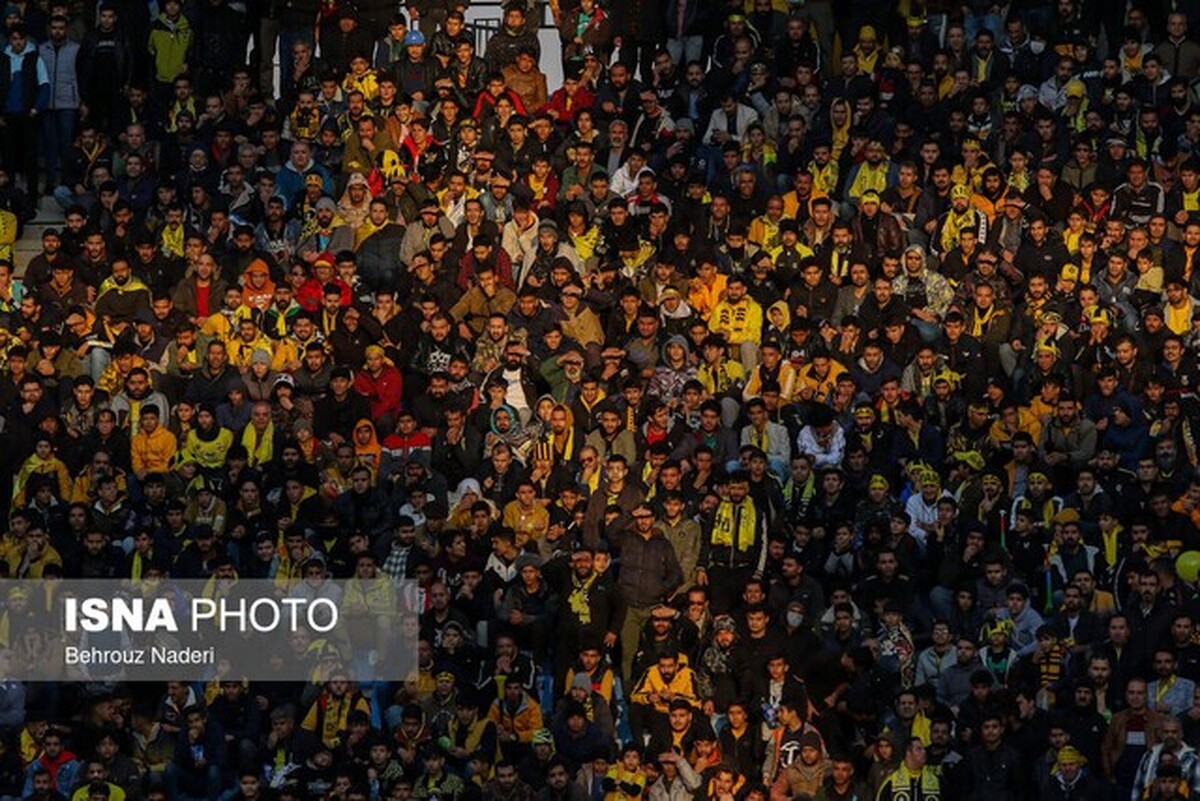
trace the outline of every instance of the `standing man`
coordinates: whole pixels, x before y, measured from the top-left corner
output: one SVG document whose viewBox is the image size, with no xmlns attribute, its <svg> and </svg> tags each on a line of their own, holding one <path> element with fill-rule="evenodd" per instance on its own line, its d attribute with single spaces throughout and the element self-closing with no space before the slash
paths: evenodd
<svg viewBox="0 0 1200 801">
<path fill-rule="evenodd" d="M 624 615 L 620 625 L 621 663 L 624 686 L 633 687 L 637 677 L 631 674 L 641 632 L 654 609 L 668 599 L 682 583 L 682 573 L 673 547 L 656 525 L 653 510 L 643 501 L 632 510 L 633 527 L 612 540 L 620 546 L 621 568 L 618 574 L 618 589 L 624 604 Z"/>
<path fill-rule="evenodd" d="M 50 84 L 49 104 L 42 117 L 43 152 L 46 170 L 46 186 L 53 187 L 59 184 L 59 160 L 74 141 L 80 98 L 76 62 L 81 46 L 68 37 L 68 18 L 60 15 L 51 18 L 48 29 L 49 39 L 40 45 L 39 54 L 47 72 Z"/>
<path fill-rule="evenodd" d="M 728 497 L 719 503 L 702 543 L 697 575 L 697 585 L 708 586 L 711 610 L 714 616 L 727 612 L 737 603 L 746 582 L 751 578 L 761 578 L 765 567 L 767 552 L 767 524 L 764 512 L 758 509 L 749 494 L 749 475 L 740 470 L 730 476 L 727 487 Z"/>
<path fill-rule="evenodd" d="M 560 693 L 567 691 L 563 685 L 568 669 L 572 667 L 580 652 L 601 644 L 610 649 L 617 643 L 623 608 L 619 593 L 612 583 L 610 576 L 595 569 L 595 550 L 580 542 L 576 542 L 569 556 L 552 559 L 543 566 L 543 574 L 565 602 L 560 605 L 554 659 L 555 680 Z"/>
<path fill-rule="evenodd" d="M 45 65 L 39 55 L 37 46 L 30 41 L 26 27 L 23 23 L 16 23 L 9 29 L 8 44 L 0 61 L 0 94 L 3 98 L 3 127 L 0 131 L 0 148 L 4 162 L 14 174 L 22 174 L 25 178 L 27 194 L 33 199 L 39 196 L 38 178 L 38 114 L 48 106 L 50 95 L 50 82 Z"/>
</svg>

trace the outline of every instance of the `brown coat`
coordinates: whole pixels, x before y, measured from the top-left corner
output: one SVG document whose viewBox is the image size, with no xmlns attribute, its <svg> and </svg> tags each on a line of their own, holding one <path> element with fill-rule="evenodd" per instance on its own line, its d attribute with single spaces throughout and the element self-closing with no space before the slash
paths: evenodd
<svg viewBox="0 0 1200 801">
<path fill-rule="evenodd" d="M 514 64 L 502 69 L 508 87 L 517 93 L 531 115 L 546 104 L 548 97 L 547 77 L 537 68 L 528 73 L 522 73 Z"/>
<path fill-rule="evenodd" d="M 1133 710 L 1125 709 L 1113 715 L 1101 744 L 1101 756 L 1103 775 L 1110 780 L 1114 778 L 1114 769 L 1121 757 L 1125 746 L 1126 730 Z M 1154 710 L 1147 708 L 1144 713 L 1146 717 L 1145 724 L 1146 748 L 1150 749 L 1159 742 L 1159 728 L 1163 717 Z"/>
</svg>

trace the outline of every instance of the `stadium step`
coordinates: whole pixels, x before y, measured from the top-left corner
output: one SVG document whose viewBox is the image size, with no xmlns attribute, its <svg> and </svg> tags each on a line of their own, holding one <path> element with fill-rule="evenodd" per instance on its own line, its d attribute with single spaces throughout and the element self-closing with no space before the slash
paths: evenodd
<svg viewBox="0 0 1200 801">
<path fill-rule="evenodd" d="M 51 196 L 45 196 L 40 199 L 37 215 L 34 220 L 25 225 L 21 236 L 14 245 L 13 252 L 14 266 L 18 277 L 22 276 L 25 268 L 29 261 L 40 252 L 42 234 L 47 228 L 63 226 L 65 219 L 61 209 Z"/>
</svg>

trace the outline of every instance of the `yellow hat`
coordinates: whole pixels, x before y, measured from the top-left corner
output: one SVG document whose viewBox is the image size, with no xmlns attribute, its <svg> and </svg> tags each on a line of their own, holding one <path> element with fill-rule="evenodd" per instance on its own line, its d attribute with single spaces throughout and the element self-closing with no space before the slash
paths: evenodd
<svg viewBox="0 0 1200 801">
<path fill-rule="evenodd" d="M 1038 341 L 1035 347 L 1035 352 L 1045 351 L 1053 354 L 1056 356 L 1060 354 L 1060 350 L 1056 344 L 1048 340 L 1043 339 Z"/>
<path fill-rule="evenodd" d="M 961 381 L 961 377 L 958 373 L 948 369 L 944 369 L 934 375 L 933 382 L 935 384 L 944 381 L 951 385 L 952 388 L 957 388 Z"/>
<path fill-rule="evenodd" d="M 966 184 L 958 183 L 952 187 L 950 194 L 951 200 L 960 198 L 969 199 L 972 193 L 970 189 Z"/>
<path fill-rule="evenodd" d="M 877 41 L 877 35 L 873 26 L 865 25 L 860 28 L 858 37 L 859 41 Z"/>
<path fill-rule="evenodd" d="M 870 203 L 879 204 L 881 200 L 878 192 L 874 190 L 866 190 L 860 197 L 860 205 L 863 204 Z"/>
<path fill-rule="evenodd" d="M 1056 760 L 1053 771 L 1058 772 L 1061 767 L 1065 765 L 1085 765 L 1089 762 L 1084 755 L 1074 747 L 1070 745 L 1065 745 L 1058 751 Z"/>
<path fill-rule="evenodd" d="M 923 461 L 913 461 L 908 463 L 906 469 L 910 476 L 915 480 L 919 480 L 923 472 L 930 469 L 929 465 Z"/>
<path fill-rule="evenodd" d="M 981 453 L 975 450 L 965 451 L 956 453 L 954 458 L 958 461 L 963 463 L 975 470 L 982 470 L 985 465 L 984 459 Z"/>
<path fill-rule="evenodd" d="M 1080 277 L 1080 270 L 1078 266 L 1070 263 L 1063 265 L 1060 271 L 1060 279 L 1066 281 L 1078 281 Z"/>
<path fill-rule="evenodd" d="M 889 483 L 882 475 L 876 474 L 869 479 L 868 486 L 869 491 L 878 489 L 886 491 L 889 489 Z"/>
<path fill-rule="evenodd" d="M 1101 309 L 1097 309 L 1089 316 L 1089 324 L 1096 324 L 1111 325 L 1111 317 L 1107 310 Z"/>
<path fill-rule="evenodd" d="M 1079 512 L 1071 507 L 1060 511 L 1054 516 L 1053 520 L 1054 524 L 1063 525 L 1070 523 L 1079 523 L 1081 519 Z"/>
<path fill-rule="evenodd" d="M 1015 630 L 1015 626 L 1011 620 L 1007 619 L 999 619 L 984 625 L 983 630 L 983 634 L 986 639 L 998 634 L 1011 638 Z"/>
<path fill-rule="evenodd" d="M 1065 95 L 1069 98 L 1083 98 L 1086 93 L 1086 89 L 1083 83 L 1078 80 L 1070 80 L 1065 87 Z"/>
</svg>

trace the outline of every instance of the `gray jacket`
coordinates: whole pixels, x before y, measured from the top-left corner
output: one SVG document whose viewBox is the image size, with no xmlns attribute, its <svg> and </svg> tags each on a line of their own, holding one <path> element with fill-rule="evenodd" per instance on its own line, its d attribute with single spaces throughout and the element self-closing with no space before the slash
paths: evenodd
<svg viewBox="0 0 1200 801">
<path fill-rule="evenodd" d="M 48 41 L 39 45 L 39 54 L 46 67 L 50 83 L 50 99 L 48 110 L 76 110 L 80 104 L 80 97 L 76 64 L 80 46 L 76 41 L 67 40 L 57 48 Z"/>
</svg>

